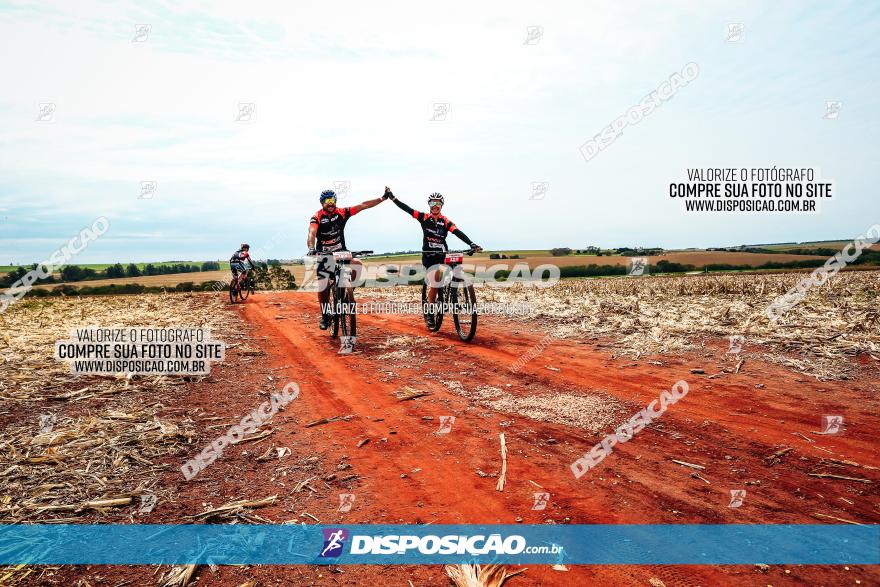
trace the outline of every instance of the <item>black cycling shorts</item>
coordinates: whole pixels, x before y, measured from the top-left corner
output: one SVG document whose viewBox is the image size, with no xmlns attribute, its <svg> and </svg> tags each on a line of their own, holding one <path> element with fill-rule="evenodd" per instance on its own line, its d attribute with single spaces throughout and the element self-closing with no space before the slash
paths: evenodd
<svg viewBox="0 0 880 587">
<path fill-rule="evenodd" d="M 427 270 L 436 265 L 444 264 L 446 252 L 439 252 L 437 253 L 423 253 L 422 258 L 422 264 L 426 270 Z"/>
</svg>

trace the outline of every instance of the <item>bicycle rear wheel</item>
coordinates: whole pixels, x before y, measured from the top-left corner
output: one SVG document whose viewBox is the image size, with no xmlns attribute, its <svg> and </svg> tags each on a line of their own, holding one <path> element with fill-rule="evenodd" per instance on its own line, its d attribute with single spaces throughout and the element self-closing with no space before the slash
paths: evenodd
<svg viewBox="0 0 880 587">
<path fill-rule="evenodd" d="M 451 299 L 453 310 L 453 319 L 456 330 L 461 340 L 465 342 L 470 342 L 476 333 L 477 323 L 476 297 L 473 285 L 460 284 L 452 284 Z"/>
<path fill-rule="evenodd" d="M 428 305 L 429 304 L 427 295 L 428 291 L 428 286 L 426 282 L 422 286 L 422 296 L 423 318 L 430 332 L 435 332 L 439 330 L 441 326 L 443 318 L 443 313 L 441 308 L 443 299 L 443 289 L 439 289 L 437 297 L 435 301 L 435 308 L 429 308 Z"/>
</svg>

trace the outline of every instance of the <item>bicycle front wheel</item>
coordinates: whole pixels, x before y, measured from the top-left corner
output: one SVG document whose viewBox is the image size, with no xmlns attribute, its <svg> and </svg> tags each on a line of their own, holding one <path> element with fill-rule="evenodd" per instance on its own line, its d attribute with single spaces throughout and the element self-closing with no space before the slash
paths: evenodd
<svg viewBox="0 0 880 587">
<path fill-rule="evenodd" d="M 334 283 L 330 285 L 330 314 L 331 318 L 330 331 L 331 338 L 337 338 L 340 325 L 340 317 L 338 311 L 340 309 L 339 288 L 338 289 Z"/>
<path fill-rule="evenodd" d="M 435 332 L 439 330 L 441 326 L 443 318 L 443 314 L 442 309 L 438 309 L 442 305 L 443 297 L 443 289 L 439 289 L 433 307 L 429 307 L 428 295 L 428 286 L 425 282 L 422 287 L 422 296 L 423 318 L 427 327 L 431 332 Z"/>
<path fill-rule="evenodd" d="M 339 318 L 341 325 L 343 336 L 356 336 L 356 313 L 354 295 L 352 288 L 343 288 L 341 297 L 342 303 L 341 312 L 339 312 Z"/>
<path fill-rule="evenodd" d="M 477 324 L 477 317 L 476 298 L 473 285 L 458 284 L 459 286 L 452 284 L 451 300 L 452 304 L 454 325 L 461 340 L 468 343 L 475 336 Z"/>
<path fill-rule="evenodd" d="M 231 303 L 236 303 L 238 296 L 238 287 L 237 280 L 233 280 L 230 284 L 229 289 L 229 297 Z"/>
</svg>

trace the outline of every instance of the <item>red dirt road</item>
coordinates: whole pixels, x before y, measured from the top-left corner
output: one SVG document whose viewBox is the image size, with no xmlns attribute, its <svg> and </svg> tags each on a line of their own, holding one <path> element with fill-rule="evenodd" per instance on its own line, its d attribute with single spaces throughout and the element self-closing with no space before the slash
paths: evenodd
<svg viewBox="0 0 880 587">
<path fill-rule="evenodd" d="M 156 486 L 161 501 L 152 513 L 96 512 L 90 518 L 99 523 L 200 523 L 196 515 L 229 502 L 278 496 L 273 505 L 205 520 L 209 523 L 584 523 L 880 523 L 880 460 L 874 436 L 879 423 L 878 376 L 866 366 L 856 380 L 821 382 L 758 359 L 758 349 L 744 348 L 738 374 L 726 340 L 707 340 L 699 353 L 612 360 L 613 343 L 557 339 L 516 374 L 507 369 L 546 336 L 540 325 L 482 316 L 474 342 L 461 344 L 448 322 L 438 334 L 428 334 L 419 315 L 360 315 L 356 353 L 339 356 L 339 342 L 317 328 L 317 304 L 312 293 L 258 293 L 244 304 L 225 305 L 236 333 L 223 362 L 205 379 L 183 383 L 175 391 L 134 400 L 163 403 L 162 419 L 186 424 L 196 431 L 191 445 L 161 461 Z M 880 583 L 878 567 L 757 566 L 631 566 L 569 566 L 567 571 L 532 565 L 508 585 L 648 585 L 655 578 L 667 585 L 868 585 Z M 224 566 L 198 569 L 198 586 L 281 585 L 449 585 L 442 566 Z M 609 423 L 597 432 L 499 411 L 486 403 L 489 396 L 541 397 L 548 407 L 559 394 L 603 398 L 615 406 Z M 264 438 L 227 447 L 220 458 L 188 482 L 179 467 L 289 381 L 299 384 L 301 395 L 272 418 Z M 569 465 L 608 433 L 683 378 L 690 392 L 657 420 L 577 480 Z M 92 566 L 37 569 L 19 585 L 156 585 L 159 571 L 153 567 Z M 818 435 L 822 415 L 843 415 L 847 428 L 839 435 Z M 504 432 L 508 450 L 507 482 L 502 492 L 495 489 L 501 467 L 499 434 Z M 403 402 L 393 394 L 407 387 L 432 394 Z M 731 489 L 747 490 L 742 507 L 729 508 Z M 437 434 L 441 415 L 456 418 L 449 434 Z M 340 494 L 356 495 L 350 512 L 339 513 Z M 535 492 L 551 494 L 545 510 L 533 510 Z M 829 473 L 870 482 L 811 477 L 808 473 Z M 310 427 L 306 423 L 339 416 L 352 417 Z M 673 459 L 704 466 L 699 471 L 676 464 Z M 767 456 L 792 448 L 775 461 Z"/>
<path fill-rule="evenodd" d="M 708 341 L 703 352 L 689 356 L 653 357 L 649 360 L 611 359 L 608 348 L 575 340 L 557 340 L 515 375 L 506 369 L 545 335 L 537 326 L 483 316 L 474 342 L 462 344 L 447 323 L 437 335 L 428 333 L 418 315 L 360 315 L 356 353 L 338 356 L 339 343 L 318 329 L 314 294 L 288 293 L 254 296 L 241 310 L 267 354 L 268 366 L 300 386 L 301 394 L 276 423 L 275 441 L 293 442 L 296 454 L 318 454 L 326 482 L 311 495 L 307 510 L 325 523 L 610 523 L 839 523 L 826 515 L 861 523 L 880 523 L 878 491 L 880 459 L 872 435 L 880 420 L 876 377 L 823 383 L 748 357 L 740 372 L 707 377 L 735 364 L 720 341 Z M 588 584 L 611 585 L 646 584 L 654 576 L 668 585 L 787 584 L 871 584 L 880 580 L 877 567 L 772 566 L 766 574 L 751 566 L 704 567 L 684 566 L 569 567 L 568 572 L 533 566 L 510 583 L 522 585 Z M 489 385 L 512 395 L 602 394 L 620 401 L 619 413 L 600 434 L 497 411 L 450 389 L 440 381 L 460 381 L 466 391 Z M 660 418 L 578 480 L 568 466 L 606 434 L 681 378 L 689 383 L 689 393 Z M 342 567 L 343 574 L 323 574 L 334 583 L 446 584 L 441 568 L 400 568 Z M 278 492 L 270 465 L 256 468 L 248 481 L 250 499 Z M 817 435 L 822 414 L 843 415 L 848 427 L 841 435 Z M 501 463 L 498 436 L 505 433 L 508 450 L 507 484 L 500 493 L 495 487 Z M 393 394 L 407 385 L 433 394 L 401 402 Z M 340 492 L 356 494 L 354 505 L 349 513 L 337 513 Z M 731 488 L 748 490 L 742 507 L 728 508 Z M 546 510 L 531 510 L 535 491 L 552 494 Z M 870 483 L 810 477 L 807 473 L 826 473 L 868 479 Z M 436 435 L 441 415 L 456 417 L 451 433 Z M 306 422 L 348 414 L 354 417 L 305 429 Z M 706 466 L 699 479 L 673 459 Z M 786 446 L 793 449 L 774 463 L 764 460 Z M 284 567 L 265 569 L 272 578 L 289 577 Z M 859 463 L 859 467 L 838 464 L 826 459 Z M 259 579 L 264 569 L 254 568 L 252 575 Z M 691 374 L 699 366 L 707 375 Z M 315 580 L 320 571 L 306 572 Z"/>
</svg>

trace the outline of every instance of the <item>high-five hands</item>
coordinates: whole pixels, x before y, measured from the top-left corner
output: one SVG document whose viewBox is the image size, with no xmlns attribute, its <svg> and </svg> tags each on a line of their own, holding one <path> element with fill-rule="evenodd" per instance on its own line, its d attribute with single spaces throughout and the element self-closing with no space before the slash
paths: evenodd
<svg viewBox="0 0 880 587">
<path fill-rule="evenodd" d="M 388 199 L 394 199 L 394 196 L 391 190 L 388 186 L 385 186 L 385 191 L 382 197 L 383 200 Z"/>
</svg>

